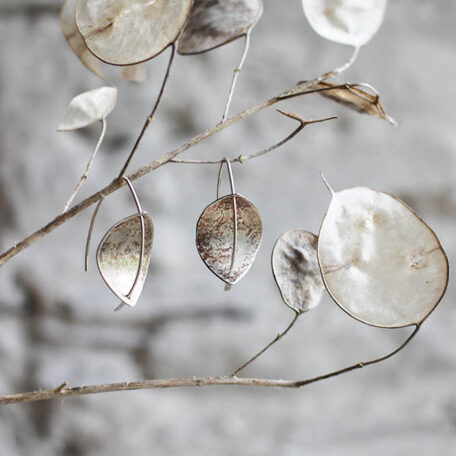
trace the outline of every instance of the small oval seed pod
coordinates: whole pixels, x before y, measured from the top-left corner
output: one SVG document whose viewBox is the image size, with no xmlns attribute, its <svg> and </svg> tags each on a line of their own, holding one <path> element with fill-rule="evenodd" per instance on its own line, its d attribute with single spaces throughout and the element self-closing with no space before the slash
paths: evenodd
<svg viewBox="0 0 456 456">
<path fill-rule="evenodd" d="M 285 304 L 297 313 L 302 313 L 317 307 L 320 302 L 324 287 L 317 258 L 317 244 L 318 238 L 315 234 L 302 230 L 291 230 L 284 233 L 275 243 L 272 254 L 272 268 L 274 277 Z"/>
<path fill-rule="evenodd" d="M 263 4 L 262 0 L 195 0 L 191 10 L 189 19 L 178 41 L 178 53 L 184 55 L 203 53 L 228 43 L 248 33 L 255 25 L 261 16 L 263 11 Z"/>
</svg>

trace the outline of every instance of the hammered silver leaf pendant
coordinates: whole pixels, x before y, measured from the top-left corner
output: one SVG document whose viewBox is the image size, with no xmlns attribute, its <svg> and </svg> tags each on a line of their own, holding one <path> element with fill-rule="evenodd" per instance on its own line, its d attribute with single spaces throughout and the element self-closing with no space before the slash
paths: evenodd
<svg viewBox="0 0 456 456">
<path fill-rule="evenodd" d="M 196 243 L 199 254 L 206 265 L 214 274 L 229 285 L 234 285 L 247 273 L 254 261 L 262 240 L 262 225 L 260 216 L 254 205 L 242 196 L 236 194 L 226 196 L 210 204 L 203 212 L 197 224 Z M 234 216 L 234 206 L 235 204 L 237 217 Z"/>
<path fill-rule="evenodd" d="M 247 273 L 254 261 L 262 240 L 262 222 L 258 211 L 252 203 L 234 191 L 234 184 L 232 179 L 231 168 L 227 160 L 227 165 L 230 176 L 232 193 L 217 200 L 205 208 L 197 223 L 196 232 L 196 246 L 203 261 L 214 274 L 229 285 L 234 285 Z"/>
<path fill-rule="evenodd" d="M 97 252 L 97 264 L 102 278 L 115 295 L 125 304 L 132 307 L 137 303 L 143 287 L 149 267 L 153 236 L 153 223 L 148 213 L 140 213 L 126 218 L 114 225 L 105 235 L 99 245 Z"/>
</svg>

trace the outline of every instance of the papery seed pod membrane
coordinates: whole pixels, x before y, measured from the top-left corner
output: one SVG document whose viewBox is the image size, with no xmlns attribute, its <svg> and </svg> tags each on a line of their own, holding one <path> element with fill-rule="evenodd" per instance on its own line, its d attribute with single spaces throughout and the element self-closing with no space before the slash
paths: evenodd
<svg viewBox="0 0 456 456">
<path fill-rule="evenodd" d="M 153 236 L 153 225 L 150 216 L 146 213 L 133 215 L 114 225 L 104 236 L 97 250 L 97 263 L 101 276 L 112 291 L 122 302 L 133 307 L 137 302 L 141 293 L 149 267 Z M 144 248 L 141 258 L 142 228 L 141 217 L 144 221 Z M 141 267 L 138 276 L 138 268 L 141 261 Z"/>
<path fill-rule="evenodd" d="M 390 195 L 361 187 L 335 192 L 320 230 L 318 245 L 318 258 L 326 288 L 339 306 L 353 317 L 369 325 L 391 328 L 420 324 L 433 310 L 441 299 L 446 289 L 448 280 L 448 261 L 437 236 L 405 203 Z"/>
<path fill-rule="evenodd" d="M 122 68 L 122 75 L 124 78 L 134 82 L 142 83 L 142 82 L 146 81 L 147 77 L 147 63 L 141 63 L 139 64 L 126 66 Z"/>
<path fill-rule="evenodd" d="M 387 4 L 387 0 L 302 0 L 304 12 L 310 24 L 316 33 L 329 40 L 348 45 L 357 46 L 365 45 L 375 34 L 382 24 Z"/>
<path fill-rule="evenodd" d="M 234 285 L 247 273 L 253 263 L 261 243 L 262 235 L 262 225 L 260 216 L 254 205 L 242 196 L 236 194 L 223 197 L 206 207 L 197 223 L 196 240 L 197 249 L 206 266 L 217 276 L 229 285 Z M 237 229 L 236 243 L 235 238 L 233 199 L 236 199 Z M 234 247 L 235 251 L 233 256 Z"/>
<path fill-rule="evenodd" d="M 345 84 L 345 86 L 339 88 L 336 84 L 325 82 L 321 82 L 315 87 L 321 89 L 332 89 L 319 92 L 324 96 L 330 99 L 358 112 L 374 116 L 379 118 L 385 120 L 392 125 L 396 125 L 396 121 L 386 113 L 380 101 L 379 95 L 370 93 L 363 88 L 369 88 L 374 91 L 372 87 L 366 84 Z M 333 89 L 331 87 L 338 87 Z"/>
<path fill-rule="evenodd" d="M 88 47 L 95 56 L 107 63 L 115 65 L 130 65 L 140 63 L 150 59 L 159 54 L 177 39 L 187 19 L 192 4 L 192 0 L 78 0 L 76 6 L 76 24 Z"/>
<path fill-rule="evenodd" d="M 263 9 L 263 0 L 194 0 L 189 19 L 178 42 L 178 53 L 183 54 L 195 54 L 205 52 L 230 42 L 248 33 L 254 26 L 262 15 Z"/>
<path fill-rule="evenodd" d="M 70 47 L 83 64 L 91 71 L 98 76 L 102 78 L 103 76 L 99 59 L 92 54 L 88 48 L 82 36 L 77 28 L 75 20 L 75 8 L 76 0 L 65 0 L 62 6 L 60 17 L 61 21 L 62 32 Z"/>
<path fill-rule="evenodd" d="M 272 258 L 272 264 L 273 274 L 285 304 L 296 312 L 301 313 L 306 312 L 316 307 L 320 302 L 324 287 L 317 258 L 317 242 L 318 238 L 315 234 L 302 230 L 291 230 L 284 233 L 277 241 L 273 249 Z"/>
<path fill-rule="evenodd" d="M 81 94 L 72 99 L 64 114 L 64 118 L 58 127 L 57 131 L 69 131 L 83 128 L 103 119 L 112 111 L 116 104 L 118 90 L 114 87 L 101 87 L 101 88 L 88 91 Z"/>
</svg>

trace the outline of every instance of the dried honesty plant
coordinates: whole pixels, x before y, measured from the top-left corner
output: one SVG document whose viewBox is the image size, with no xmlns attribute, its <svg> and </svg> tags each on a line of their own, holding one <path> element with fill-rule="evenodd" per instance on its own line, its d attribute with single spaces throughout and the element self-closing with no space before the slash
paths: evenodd
<svg viewBox="0 0 456 456">
<path fill-rule="evenodd" d="M 70 206 L 87 177 L 89 171 L 106 133 L 106 118 L 114 108 L 117 100 L 117 96 L 118 90 L 114 87 L 103 87 L 80 94 L 73 99 L 65 111 L 64 118 L 57 128 L 58 131 L 71 131 L 84 128 L 98 121 L 102 124 L 100 135 L 94 150 L 87 165 L 84 173 L 72 194 L 68 200 L 63 210 L 64 213 Z"/>
<path fill-rule="evenodd" d="M 405 203 L 390 195 L 361 187 L 332 193 L 332 199 L 319 233 L 318 258 L 325 285 L 335 302 L 351 316 L 369 325 L 392 328 L 421 324 L 440 301 L 448 285 L 448 260 L 436 235 Z"/>
<path fill-rule="evenodd" d="M 115 65 L 130 65 L 140 63 L 155 57 L 170 45 L 176 41 L 186 21 L 191 5 L 191 0 L 156 0 L 152 1 L 136 0 L 78 0 L 76 4 L 75 15 L 77 27 L 90 51 L 101 60 L 107 63 Z"/>
<path fill-rule="evenodd" d="M 182 160 L 177 157 L 217 133 L 274 105 L 296 97 L 319 94 L 358 112 L 367 114 L 394 124 L 383 108 L 378 92 L 368 83 L 335 84 L 328 79 L 342 73 L 355 61 L 359 48 L 370 40 L 381 25 L 387 4 L 386 0 L 303 0 L 304 11 L 313 29 L 327 39 L 356 47 L 353 54 L 346 64 L 311 80 L 301 82 L 292 88 L 227 119 L 228 112 L 238 76 L 247 55 L 251 30 L 263 14 L 263 2 L 259 0 L 118 0 L 66 0 L 62 8 L 61 20 L 63 33 L 73 51 L 91 71 L 102 77 L 101 62 L 124 67 L 124 75 L 134 80 L 145 80 L 145 67 L 139 64 L 154 57 L 169 47 L 171 52 L 163 83 L 153 105 L 119 173 L 111 183 L 69 209 L 87 174 L 106 131 L 106 117 L 114 107 L 117 96 L 117 88 L 108 86 L 82 93 L 72 100 L 59 127 L 60 132 L 82 128 L 100 120 L 102 132 L 84 174 L 62 213 L 46 225 L 0 255 L 0 266 L 31 245 L 84 210 L 95 204 L 86 245 L 86 270 L 91 237 L 97 214 L 104 199 L 126 185 L 133 196 L 137 212 L 117 223 L 102 237 L 96 255 L 99 272 L 107 285 L 121 302 L 117 309 L 135 306 L 143 289 L 150 262 L 154 231 L 152 220 L 142 208 L 131 182 L 169 163 L 220 165 L 216 200 L 206 207 L 198 220 L 196 230 L 196 247 L 206 266 L 229 287 L 244 277 L 254 262 L 262 240 L 263 228 L 259 212 L 251 202 L 236 192 L 231 165 L 258 158 L 281 147 L 300 133 L 308 125 L 325 122 L 336 117 L 306 120 L 297 114 L 278 110 L 282 114 L 300 124 L 280 141 L 260 151 L 229 158 L 210 160 Z M 106 392 L 141 389 L 216 385 L 232 385 L 298 388 L 386 360 L 400 351 L 411 341 L 424 321 L 442 299 L 448 283 L 448 260 L 437 236 L 419 216 L 403 202 L 388 194 L 361 187 L 334 192 L 325 180 L 332 197 L 318 235 L 302 230 L 288 230 L 276 241 L 272 254 L 272 271 L 283 301 L 295 314 L 286 329 L 230 375 L 204 378 L 152 380 L 72 387 L 65 382 L 57 388 L 0 396 L 0 405 Z M 350 316 L 369 325 L 387 328 L 415 326 L 414 330 L 400 346 L 382 357 L 358 363 L 312 378 L 297 380 L 242 378 L 237 375 L 290 331 L 300 315 L 317 307 L 325 289 L 336 303 Z M 234 74 L 221 122 L 128 175 L 128 167 L 156 113 L 163 96 L 176 51 L 182 55 L 206 52 L 243 36 L 245 40 L 244 52 Z M 220 198 L 221 172 L 226 165 L 232 192 Z"/>
<path fill-rule="evenodd" d="M 318 237 L 314 234 L 304 230 L 291 230 L 286 232 L 277 240 L 272 253 L 272 266 L 273 274 L 282 297 L 285 304 L 298 314 L 308 311 L 318 306 L 320 302 L 324 287 L 317 259 L 317 247 Z"/>
<path fill-rule="evenodd" d="M 240 37 L 248 34 L 260 18 L 263 12 L 263 4 L 262 0 L 194 0 L 193 5 L 188 22 L 179 40 L 178 47 L 178 52 L 183 55 L 193 54 L 205 52 L 228 43 Z"/>
<path fill-rule="evenodd" d="M 76 25 L 75 14 L 75 10 L 76 0 L 65 0 L 62 6 L 60 15 L 62 31 L 70 47 L 83 64 L 92 72 L 101 78 L 104 78 L 102 69 L 101 60 L 96 57 L 89 49 L 86 44 Z M 144 82 L 147 77 L 147 72 L 145 64 L 125 66 L 122 70 L 122 75 L 127 79 L 137 82 Z"/>
<path fill-rule="evenodd" d="M 396 125 L 396 121 L 386 113 L 380 101 L 380 97 L 375 88 L 368 84 L 347 84 L 337 87 L 337 85 L 329 82 L 321 82 L 316 86 L 325 89 L 331 88 L 334 90 L 325 90 L 321 92 L 322 95 L 346 106 L 358 112 L 363 113 L 377 117 L 386 121 L 392 125 Z M 368 90 L 374 93 L 369 93 Z"/>
<path fill-rule="evenodd" d="M 387 0 L 302 0 L 304 11 L 306 16 L 315 32 L 327 39 L 343 44 L 359 47 L 364 45 L 376 34 L 382 23 L 387 4 Z"/>
</svg>

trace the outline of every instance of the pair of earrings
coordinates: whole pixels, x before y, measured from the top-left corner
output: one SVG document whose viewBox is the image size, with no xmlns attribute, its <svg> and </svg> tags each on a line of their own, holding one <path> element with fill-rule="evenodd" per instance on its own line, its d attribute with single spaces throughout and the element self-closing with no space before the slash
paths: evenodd
<svg viewBox="0 0 456 456">
<path fill-rule="evenodd" d="M 253 263 L 260 246 L 262 237 L 262 223 L 258 211 L 253 204 L 244 197 L 236 193 L 230 161 L 226 157 L 220 166 L 217 185 L 217 199 L 205 208 L 197 223 L 196 232 L 196 243 L 198 251 L 203 261 L 212 272 L 229 286 L 234 285 L 247 273 Z M 108 230 L 101 240 L 96 253 L 96 261 L 100 274 L 107 285 L 122 303 L 115 310 L 120 310 L 124 305 L 135 306 L 143 289 L 149 266 L 154 232 L 153 224 L 149 214 L 142 209 L 139 199 L 130 180 L 123 176 L 135 203 L 137 212 L 123 219 Z M 229 177 L 231 193 L 220 198 L 221 175 L 224 165 L 226 165 Z M 87 257 L 91 235 L 95 218 L 102 201 L 100 200 L 91 222 L 86 250 L 86 270 L 87 268 Z"/>
</svg>

